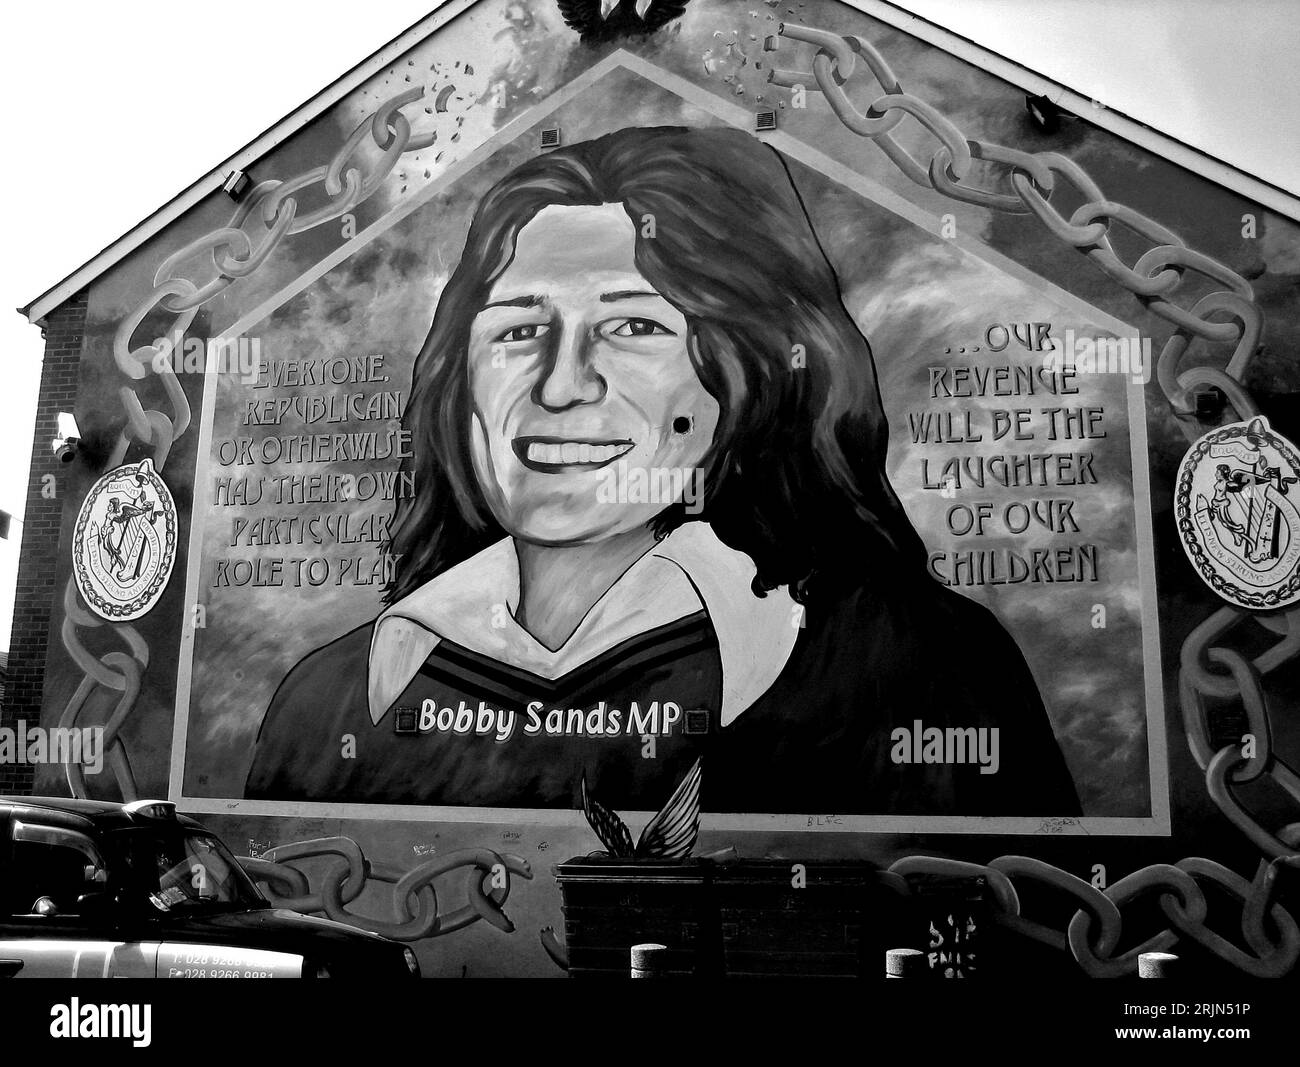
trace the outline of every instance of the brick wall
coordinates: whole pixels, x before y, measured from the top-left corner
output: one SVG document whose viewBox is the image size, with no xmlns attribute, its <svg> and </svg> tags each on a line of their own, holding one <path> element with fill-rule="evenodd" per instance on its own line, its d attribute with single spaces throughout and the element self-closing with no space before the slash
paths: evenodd
<svg viewBox="0 0 1300 1067">
<path fill-rule="evenodd" d="M 61 495 L 49 500 L 42 495 L 43 475 L 50 474 L 58 478 L 61 465 L 49 446 L 57 431 L 57 416 L 60 411 L 74 411 L 87 310 L 87 295 L 84 291 L 72 297 L 46 318 L 46 347 L 38 401 L 15 598 L 15 607 L 4 704 L 0 709 L 0 726 L 14 726 L 21 718 L 34 725 L 40 718 L 51 610 L 60 592 L 54 588 L 63 503 Z M 33 766 L 0 763 L 0 793 L 31 793 L 34 774 Z"/>
</svg>

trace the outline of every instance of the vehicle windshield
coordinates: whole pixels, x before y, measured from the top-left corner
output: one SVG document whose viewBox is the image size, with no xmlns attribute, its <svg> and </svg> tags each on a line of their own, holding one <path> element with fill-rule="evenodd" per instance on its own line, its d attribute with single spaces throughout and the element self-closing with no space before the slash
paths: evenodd
<svg viewBox="0 0 1300 1067">
<path fill-rule="evenodd" d="M 268 903 L 222 842 L 214 836 L 185 827 L 170 828 L 136 828 L 117 831 L 108 836 L 121 856 L 122 888 L 129 898 L 151 907 L 158 914 L 244 910 L 267 907 Z"/>
</svg>

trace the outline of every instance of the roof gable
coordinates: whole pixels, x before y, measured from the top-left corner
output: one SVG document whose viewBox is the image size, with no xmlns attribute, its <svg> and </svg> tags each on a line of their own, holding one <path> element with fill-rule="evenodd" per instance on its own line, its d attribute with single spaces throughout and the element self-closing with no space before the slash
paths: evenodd
<svg viewBox="0 0 1300 1067">
<path fill-rule="evenodd" d="M 352 95 L 417 45 L 442 33 L 454 20 L 476 7 L 492 4 L 498 0 L 445 0 L 431 13 L 224 161 L 69 275 L 18 311 L 35 323 L 64 302 L 216 192 L 232 172 L 244 171 Z M 1093 109 L 1089 100 L 977 45 L 878 0 L 843 0 L 849 6 L 1016 85 L 1031 95 L 1047 95 L 1065 110 L 1084 115 L 1092 123 L 1288 217 L 1300 219 L 1300 200 L 1112 111 Z M 565 0 L 558 9 L 572 26 L 580 2 Z M 625 0 L 612 14 L 620 19 L 632 17 L 621 9 L 631 6 L 631 0 Z"/>
</svg>

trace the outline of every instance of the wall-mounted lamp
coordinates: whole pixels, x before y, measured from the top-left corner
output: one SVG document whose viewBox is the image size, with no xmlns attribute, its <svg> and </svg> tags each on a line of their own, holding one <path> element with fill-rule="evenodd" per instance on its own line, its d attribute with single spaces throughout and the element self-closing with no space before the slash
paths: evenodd
<svg viewBox="0 0 1300 1067">
<path fill-rule="evenodd" d="M 1192 411 L 1197 418 L 1203 420 L 1209 420 L 1215 418 L 1223 411 L 1226 401 L 1224 394 L 1215 387 L 1208 386 L 1195 389 L 1190 395 Z"/>
<path fill-rule="evenodd" d="M 1060 128 L 1061 120 L 1061 109 L 1045 95 L 1039 96 L 1026 96 L 1025 101 L 1025 106 L 1031 120 L 1038 131 L 1044 134 L 1055 133 Z"/>
<path fill-rule="evenodd" d="M 233 171 L 226 179 L 222 186 L 223 191 L 235 201 L 239 201 L 247 191 L 251 184 L 251 180 L 248 174 L 242 171 Z"/>
<path fill-rule="evenodd" d="M 68 412 L 59 412 L 57 418 L 57 433 L 51 444 L 52 451 L 57 459 L 62 463 L 70 463 L 77 455 L 81 442 L 81 434 L 73 414 Z"/>
</svg>

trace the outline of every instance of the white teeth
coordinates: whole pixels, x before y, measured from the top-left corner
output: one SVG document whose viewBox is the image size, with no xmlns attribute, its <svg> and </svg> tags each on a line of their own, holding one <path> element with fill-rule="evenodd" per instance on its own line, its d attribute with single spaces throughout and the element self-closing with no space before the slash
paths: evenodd
<svg viewBox="0 0 1300 1067">
<path fill-rule="evenodd" d="M 561 464 L 561 446 L 554 444 L 546 444 L 538 442 L 532 442 L 528 450 L 528 459 L 533 462 L 547 464 Z"/>
<path fill-rule="evenodd" d="M 627 453 L 634 447 L 630 444 L 595 444 L 576 442 L 565 442 L 561 444 L 534 442 L 529 443 L 526 455 L 529 462 L 548 465 L 565 465 L 599 463 L 604 463 Z"/>
<path fill-rule="evenodd" d="M 630 452 L 634 446 L 630 444 L 608 444 L 604 445 L 590 445 L 590 463 L 604 463 Z"/>
</svg>

